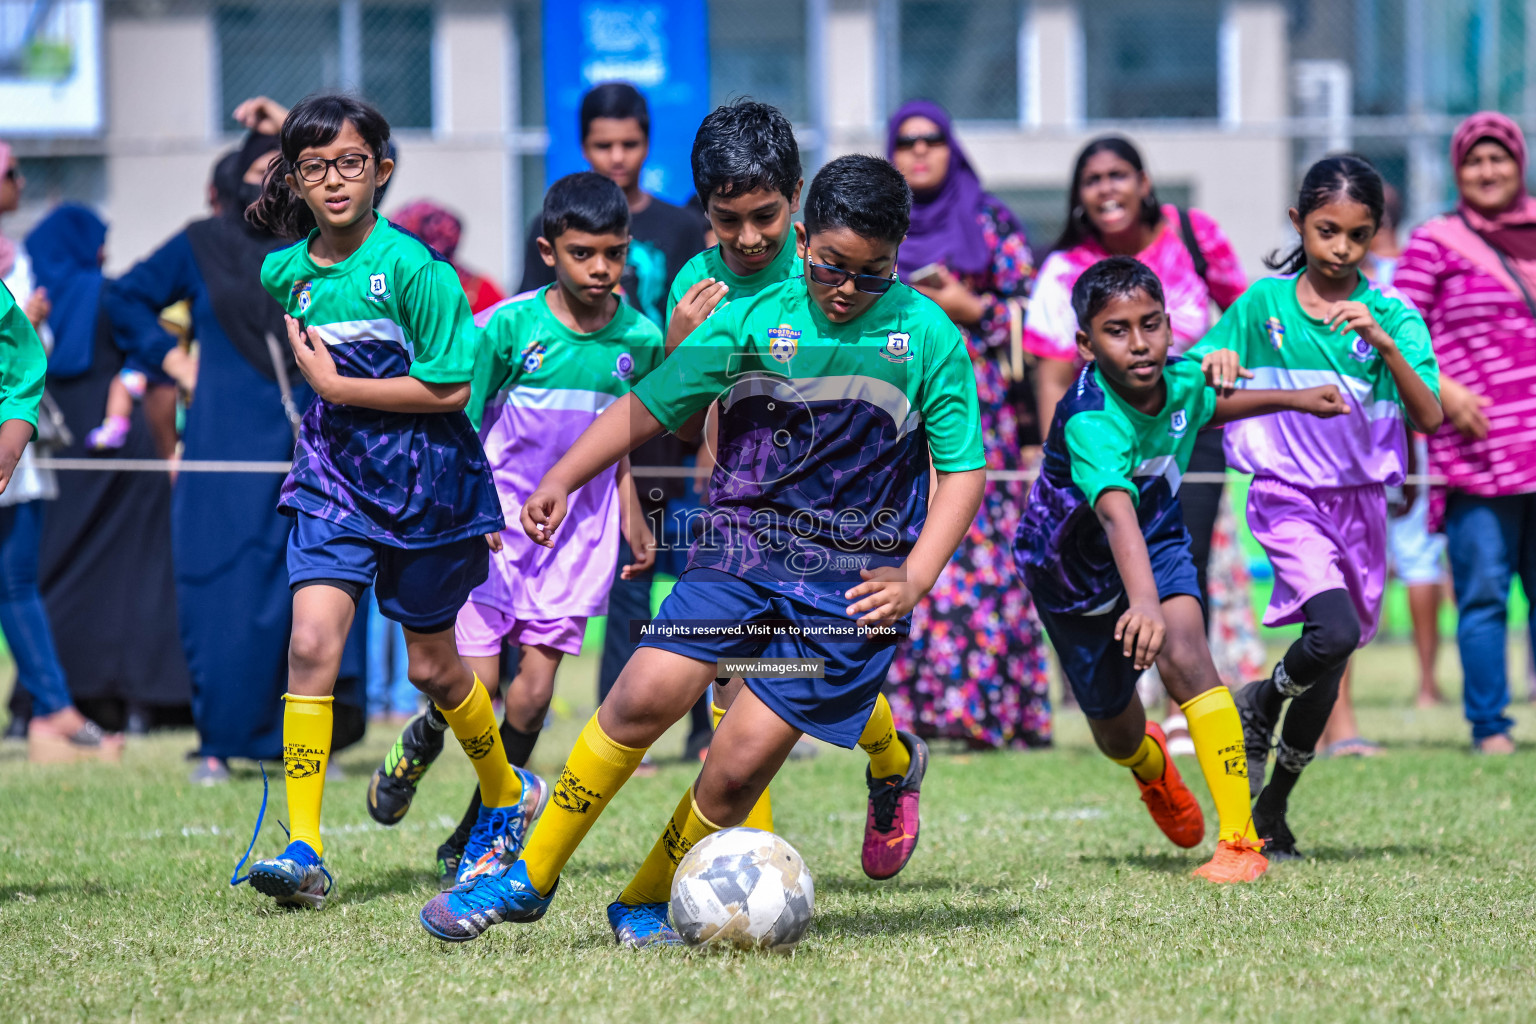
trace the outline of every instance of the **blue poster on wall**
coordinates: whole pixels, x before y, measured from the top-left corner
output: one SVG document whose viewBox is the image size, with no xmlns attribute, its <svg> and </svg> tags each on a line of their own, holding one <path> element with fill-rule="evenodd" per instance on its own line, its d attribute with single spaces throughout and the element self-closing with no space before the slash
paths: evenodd
<svg viewBox="0 0 1536 1024">
<path fill-rule="evenodd" d="M 547 181 L 587 168 L 579 138 L 579 109 L 582 96 L 597 83 L 625 80 L 645 94 L 651 115 L 650 153 L 641 178 L 641 188 L 675 203 L 684 203 L 692 192 L 690 157 L 694 134 L 709 109 L 708 41 L 706 0 L 545 0 L 543 7 L 543 55 L 549 148 L 546 155 Z"/>
</svg>

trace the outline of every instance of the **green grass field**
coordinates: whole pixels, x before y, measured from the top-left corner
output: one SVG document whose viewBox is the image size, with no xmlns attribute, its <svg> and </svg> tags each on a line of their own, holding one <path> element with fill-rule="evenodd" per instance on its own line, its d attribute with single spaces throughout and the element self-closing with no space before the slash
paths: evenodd
<svg viewBox="0 0 1536 1024">
<path fill-rule="evenodd" d="M 367 777 L 391 736 L 381 729 L 339 758 L 348 778 L 327 787 L 327 854 L 339 887 L 322 913 L 280 913 L 250 889 L 225 884 L 246 843 L 262 790 L 254 771 L 216 789 L 186 783 L 187 732 L 134 743 L 121 766 L 31 767 L 18 746 L 0 752 L 0 1018 L 9 1021 L 671 1021 L 1039 1020 L 1152 1021 L 1531 1020 L 1536 1000 L 1536 785 L 1529 753 L 1499 760 L 1470 757 L 1457 707 L 1414 712 L 1409 650 L 1393 644 L 1363 654 L 1357 686 L 1363 728 L 1390 751 L 1374 760 L 1317 761 L 1294 796 L 1292 821 L 1310 861 L 1279 866 L 1254 886 L 1217 889 L 1187 877 L 1211 850 L 1177 851 L 1154 830 L 1127 775 L 1092 752 L 1080 715 L 1062 714 L 1054 752 L 971 756 L 938 750 L 923 793 L 924 839 L 908 869 L 890 884 L 865 880 L 858 863 L 864 803 L 861 755 L 833 750 L 787 767 L 773 789 L 779 831 L 803 853 L 817 881 L 817 919 L 793 957 L 665 950 L 636 954 L 615 949 L 602 912 L 644 854 L 694 770 L 677 762 L 629 784 L 570 865 L 552 913 L 535 926 L 500 926 L 477 942 L 455 948 L 430 939 L 417 924 L 434 846 L 456 818 L 473 776 L 465 759 L 448 750 L 405 823 L 391 831 L 373 825 L 362 804 Z M 560 718 L 535 755 L 535 768 L 555 771 L 591 704 L 593 659 L 583 657 L 562 673 Z M 257 853 L 279 850 L 283 837 L 270 815 Z M 1536 744 L 1529 706 L 1518 705 L 1521 741 Z M 1193 758 L 1180 767 L 1211 813 Z"/>
</svg>

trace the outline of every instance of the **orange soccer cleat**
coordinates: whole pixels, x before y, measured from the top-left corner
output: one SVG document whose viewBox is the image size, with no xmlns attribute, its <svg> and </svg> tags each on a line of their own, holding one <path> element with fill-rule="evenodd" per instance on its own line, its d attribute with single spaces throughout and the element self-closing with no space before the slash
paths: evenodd
<svg viewBox="0 0 1536 1024">
<path fill-rule="evenodd" d="M 1241 838 L 1234 840 L 1220 840 L 1212 860 L 1194 871 L 1192 875 L 1214 883 L 1222 884 L 1254 881 L 1264 874 L 1270 864 L 1261 851 L 1262 843 Z"/>
<path fill-rule="evenodd" d="M 1141 797 L 1156 824 L 1173 843 L 1182 848 L 1191 848 L 1198 845 L 1204 838 L 1204 819 L 1199 804 L 1182 780 L 1169 752 L 1163 731 L 1157 723 L 1147 722 L 1146 732 L 1160 748 L 1164 758 L 1165 768 L 1162 777 L 1150 784 L 1133 775 L 1141 792 Z"/>
</svg>

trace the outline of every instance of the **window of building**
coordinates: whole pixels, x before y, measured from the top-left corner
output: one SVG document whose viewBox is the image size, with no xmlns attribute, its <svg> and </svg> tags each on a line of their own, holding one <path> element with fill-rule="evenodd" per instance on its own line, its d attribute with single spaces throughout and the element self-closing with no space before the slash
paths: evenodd
<svg viewBox="0 0 1536 1024">
<path fill-rule="evenodd" d="M 909 98 L 927 98 L 939 102 L 957 120 L 1016 120 L 1019 116 L 1018 39 L 1022 7 L 1017 0 L 907 0 L 900 4 L 898 58 L 890 73 L 890 93 L 885 98 L 891 111 Z"/>
<path fill-rule="evenodd" d="M 1216 118 L 1219 106 L 1219 66 L 1218 39 L 1223 3 L 1219 0 L 1097 0 L 1079 5 L 1084 33 L 1086 108 L 1090 119 Z"/>
<path fill-rule="evenodd" d="M 711 105 L 718 105 L 739 97 L 749 97 L 779 107 L 792 122 L 805 123 L 810 117 L 807 83 L 807 35 L 805 0 L 777 0 L 773 4 L 756 0 L 708 0 Z"/>
<path fill-rule="evenodd" d="M 214 10 L 224 129 L 239 130 L 229 113 L 244 98 L 263 94 L 288 105 L 313 92 L 346 88 L 352 80 L 396 129 L 431 128 L 433 107 L 432 42 L 432 7 L 426 4 L 375 4 L 346 0 L 340 3 L 307 3 L 221 4 Z M 355 14 L 356 31 L 344 31 L 344 23 Z"/>
</svg>

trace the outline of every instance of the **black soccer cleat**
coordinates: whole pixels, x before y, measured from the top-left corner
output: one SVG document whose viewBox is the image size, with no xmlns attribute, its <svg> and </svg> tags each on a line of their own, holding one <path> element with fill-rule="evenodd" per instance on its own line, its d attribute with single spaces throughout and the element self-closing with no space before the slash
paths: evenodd
<svg viewBox="0 0 1536 1024">
<path fill-rule="evenodd" d="M 373 776 L 367 791 L 367 808 L 372 818 L 382 825 L 391 826 L 401 821 L 408 811 L 420 781 L 443 749 L 446 725 L 435 708 L 430 708 L 409 721 Z"/>
<path fill-rule="evenodd" d="M 1266 767 L 1273 740 L 1275 722 L 1265 714 L 1258 699 L 1261 683 L 1253 682 L 1233 692 L 1233 699 L 1240 717 L 1246 756 L 1246 766 L 1251 800 L 1256 799 L 1264 785 Z"/>
<path fill-rule="evenodd" d="M 1269 814 L 1264 811 L 1262 799 L 1253 809 L 1253 822 L 1255 830 L 1263 843 L 1262 853 L 1270 862 L 1306 859 L 1305 855 L 1296 848 L 1295 838 L 1288 826 L 1285 813 Z"/>
</svg>

